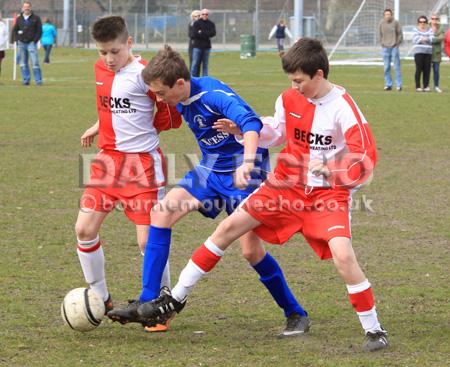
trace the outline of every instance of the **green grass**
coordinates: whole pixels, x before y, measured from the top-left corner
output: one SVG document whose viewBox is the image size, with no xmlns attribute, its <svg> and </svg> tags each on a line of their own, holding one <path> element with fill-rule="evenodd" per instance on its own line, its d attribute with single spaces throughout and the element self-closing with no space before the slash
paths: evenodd
<svg viewBox="0 0 450 367">
<path fill-rule="evenodd" d="M 234 246 L 219 265 L 194 291 L 185 310 L 173 322 L 170 332 L 163 335 L 149 335 L 136 325 L 121 326 L 107 322 L 88 334 L 75 333 L 62 324 L 59 308 L 66 291 L 84 284 L 75 249 L 74 225 L 82 190 L 79 186 L 79 136 L 96 118 L 93 66 L 96 56 L 94 51 L 55 49 L 52 64 L 43 66 L 44 87 L 22 87 L 19 81 L 11 82 L 11 52 L 5 58 L 0 84 L 1 126 L 0 207 L 1 211 L 0 302 L 0 366 L 383 366 L 448 366 L 448 341 L 450 337 L 449 278 L 448 274 L 450 231 L 449 196 L 450 180 L 449 117 L 450 65 L 443 63 L 441 68 L 443 95 L 414 93 L 412 62 L 403 62 L 404 92 L 383 92 L 382 67 L 333 67 L 329 79 L 346 87 L 358 103 L 371 125 L 379 150 L 379 161 L 372 184 L 357 195 L 371 201 L 373 211 L 356 211 L 353 216 L 354 246 L 360 262 L 373 286 L 381 322 L 389 330 L 392 347 L 385 352 L 370 354 L 361 352 L 362 333 L 357 319 L 347 299 L 345 287 L 330 262 L 320 262 L 300 236 L 293 237 L 285 247 L 271 246 L 270 251 L 280 262 L 294 292 L 309 311 L 313 321 L 311 333 L 304 338 L 285 340 L 275 338 L 285 322 L 282 314 Z M 272 114 L 277 95 L 290 85 L 275 53 L 265 53 L 252 60 L 240 60 L 237 53 L 219 53 L 211 56 L 210 73 L 231 85 L 260 114 Z M 117 304 L 139 294 L 141 257 L 136 244 L 133 225 L 119 212 L 114 212 L 106 221 L 101 233 L 107 260 L 107 278 L 110 290 Z M 212 231 L 217 223 L 194 213 L 175 226 L 171 258 L 173 282 L 192 252 Z M 177 176 L 181 177 L 187 167 L 182 154 L 197 152 L 196 145 L 187 128 L 162 134 L 162 147 L 165 153 L 177 153 Z M 155 53 L 142 53 L 147 59 Z"/>
</svg>

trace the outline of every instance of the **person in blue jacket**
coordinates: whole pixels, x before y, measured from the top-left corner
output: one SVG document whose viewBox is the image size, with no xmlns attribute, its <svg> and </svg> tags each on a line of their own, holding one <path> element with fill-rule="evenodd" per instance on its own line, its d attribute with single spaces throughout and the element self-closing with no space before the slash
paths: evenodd
<svg viewBox="0 0 450 367">
<path fill-rule="evenodd" d="M 41 44 L 45 50 L 45 54 L 44 63 L 49 64 L 50 62 L 50 55 L 51 51 L 56 39 L 57 33 L 56 27 L 52 24 L 49 18 L 46 18 L 42 28 Z"/>
<path fill-rule="evenodd" d="M 211 77 L 192 77 L 181 55 L 166 45 L 149 63 L 142 72 L 143 79 L 157 98 L 177 108 L 194 134 L 202 154 L 200 162 L 152 209 L 150 230 L 144 257 L 142 277 L 142 292 L 138 300 L 130 301 L 127 308 L 108 311 L 108 317 L 121 323 L 136 322 L 140 323 L 149 331 L 167 331 L 170 318 L 155 326 L 146 324 L 139 315 L 138 307 L 160 295 L 160 282 L 170 250 L 172 227 L 183 217 L 196 209 L 206 217 L 215 218 L 223 209 L 230 215 L 248 195 L 252 193 L 265 178 L 270 168 L 268 150 L 258 147 L 259 135 L 263 125 L 261 120 L 246 102 L 224 83 Z M 284 337 L 301 335 L 309 330 L 310 321 L 307 313 L 297 301 L 288 286 L 281 269 L 277 262 L 264 248 L 258 236 L 251 231 L 240 237 L 240 241 L 243 255 L 260 277 L 260 280 L 283 311 L 286 318 L 286 327 L 280 336 Z M 235 136 L 220 127 L 225 119 L 230 119 L 238 125 L 243 135 L 243 145 L 236 140 Z"/>
</svg>

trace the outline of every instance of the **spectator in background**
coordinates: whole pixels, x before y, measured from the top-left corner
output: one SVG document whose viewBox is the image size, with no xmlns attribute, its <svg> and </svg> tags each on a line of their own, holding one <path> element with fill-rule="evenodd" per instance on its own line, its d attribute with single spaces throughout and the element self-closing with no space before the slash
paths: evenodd
<svg viewBox="0 0 450 367">
<path fill-rule="evenodd" d="M 0 11 L 0 76 L 1 74 L 1 66 L 2 62 L 5 57 L 5 50 L 7 47 L 8 39 L 8 35 L 6 23 L 5 23 L 2 18 L 2 14 Z"/>
<path fill-rule="evenodd" d="M 202 76 L 207 76 L 208 72 L 209 56 L 211 48 L 211 41 L 210 39 L 216 35 L 216 31 L 215 24 L 208 19 L 209 15 L 208 9 L 203 9 L 201 12 L 201 18 L 194 22 L 192 30 L 193 47 L 191 73 L 193 77 L 198 77 L 200 73 L 200 65 L 202 65 Z"/>
<path fill-rule="evenodd" d="M 391 9 L 384 9 L 384 17 L 379 24 L 379 33 L 381 45 L 383 50 L 384 72 L 384 77 L 385 83 L 384 90 L 388 91 L 392 90 L 392 81 L 390 72 L 392 59 L 393 59 L 396 78 L 396 84 L 398 92 L 402 90 L 402 78 L 401 71 L 399 47 L 403 40 L 403 33 L 399 22 L 393 18 Z"/>
<path fill-rule="evenodd" d="M 33 13 L 31 9 L 32 5 L 29 1 L 25 1 L 22 6 L 22 13 L 17 17 L 16 22 L 12 30 L 11 43 L 18 41 L 18 44 L 20 56 L 20 66 L 24 85 L 29 86 L 31 77 L 28 63 L 28 59 L 30 56 L 35 81 L 37 85 L 42 85 L 42 78 L 41 69 L 39 63 L 37 48 L 37 44 L 41 37 L 42 33 L 42 25 L 40 17 Z"/>
<path fill-rule="evenodd" d="M 275 35 L 278 51 L 281 58 L 284 54 L 284 42 L 287 35 L 290 39 L 292 39 L 292 35 L 286 25 L 284 19 L 280 19 L 278 23 L 271 30 L 268 38 L 269 40 Z"/>
<path fill-rule="evenodd" d="M 45 50 L 45 54 L 44 63 L 49 64 L 50 62 L 50 56 L 51 50 L 55 41 L 56 35 L 57 37 L 57 32 L 56 28 L 51 22 L 49 18 L 46 18 L 44 23 L 42 27 L 42 31 L 41 44 Z"/>
<path fill-rule="evenodd" d="M 418 27 L 414 29 L 413 42 L 413 50 L 415 63 L 416 67 L 415 76 L 416 92 L 430 92 L 429 83 L 431 67 L 432 48 L 433 32 L 428 26 L 428 20 L 426 16 L 423 15 L 418 18 Z M 423 89 L 420 84 L 421 75 L 423 75 Z"/>
<path fill-rule="evenodd" d="M 189 22 L 188 29 L 189 43 L 188 47 L 189 63 L 189 70 L 191 70 L 192 66 L 192 60 L 193 40 L 193 26 L 194 22 L 200 18 L 201 11 L 199 10 L 193 10 L 190 16 L 191 17 L 191 21 Z M 199 70 L 197 70 L 197 75 L 199 74 Z"/>
<path fill-rule="evenodd" d="M 440 71 L 440 65 L 442 58 L 442 44 L 445 36 L 444 31 L 440 23 L 440 15 L 434 12 L 431 16 L 431 29 L 433 33 L 432 48 L 432 56 L 431 60 L 433 72 L 434 86 L 434 90 L 438 93 L 442 93 L 442 91 L 439 87 Z"/>
</svg>

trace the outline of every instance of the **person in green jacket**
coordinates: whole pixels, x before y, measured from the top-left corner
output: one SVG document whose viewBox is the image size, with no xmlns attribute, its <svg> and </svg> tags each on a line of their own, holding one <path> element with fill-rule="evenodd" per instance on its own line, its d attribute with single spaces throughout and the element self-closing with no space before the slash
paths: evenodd
<svg viewBox="0 0 450 367">
<path fill-rule="evenodd" d="M 432 64 L 434 84 L 434 90 L 438 93 L 442 93 L 442 91 L 439 87 L 439 82 L 440 74 L 439 72 L 440 68 L 440 64 L 442 57 L 442 43 L 444 39 L 445 34 L 443 29 L 440 23 L 440 17 L 438 13 L 433 13 L 431 17 L 431 24 L 430 22 L 431 29 L 434 35 L 432 42 Z"/>
</svg>

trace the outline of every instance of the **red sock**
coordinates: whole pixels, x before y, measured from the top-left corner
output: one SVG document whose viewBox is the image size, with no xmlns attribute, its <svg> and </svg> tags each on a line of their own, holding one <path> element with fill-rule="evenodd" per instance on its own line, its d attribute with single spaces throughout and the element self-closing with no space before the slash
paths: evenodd
<svg viewBox="0 0 450 367">
<path fill-rule="evenodd" d="M 208 272 L 213 269 L 218 262 L 222 258 L 211 251 L 204 244 L 196 250 L 192 255 L 191 260 L 201 269 L 205 272 Z"/>
<path fill-rule="evenodd" d="M 366 289 L 357 293 L 349 293 L 349 296 L 350 302 L 356 311 L 357 312 L 363 312 L 371 310 L 374 306 L 374 299 L 371 286 L 370 287 Z"/>
</svg>

